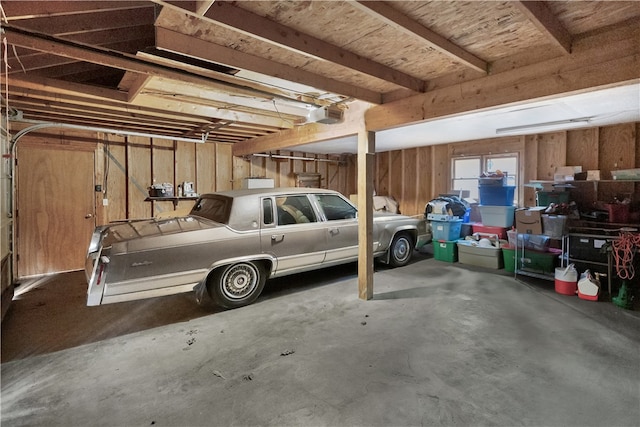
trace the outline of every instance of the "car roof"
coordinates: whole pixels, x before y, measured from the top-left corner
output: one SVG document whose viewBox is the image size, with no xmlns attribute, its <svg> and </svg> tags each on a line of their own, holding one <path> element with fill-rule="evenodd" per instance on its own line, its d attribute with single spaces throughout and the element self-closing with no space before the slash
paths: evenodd
<svg viewBox="0 0 640 427">
<path fill-rule="evenodd" d="M 294 187 L 280 187 L 276 188 L 268 188 L 246 189 L 223 191 L 201 195 L 201 197 L 220 195 L 232 198 L 237 198 L 246 196 L 261 195 L 271 195 L 275 196 L 279 195 L 302 194 L 328 194 L 326 193 L 341 194 L 338 192 L 333 190 L 318 188 Z"/>
</svg>

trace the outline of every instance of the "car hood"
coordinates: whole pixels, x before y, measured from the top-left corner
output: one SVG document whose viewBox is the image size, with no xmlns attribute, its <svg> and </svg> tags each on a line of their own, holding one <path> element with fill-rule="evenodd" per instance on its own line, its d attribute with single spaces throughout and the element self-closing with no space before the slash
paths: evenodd
<svg viewBox="0 0 640 427">
<path fill-rule="evenodd" d="M 104 228 L 104 232 L 103 246 L 110 246 L 115 243 L 124 242 L 137 239 L 169 235 L 199 230 L 225 227 L 224 224 L 217 223 L 210 220 L 195 216 L 186 216 L 177 218 L 161 219 L 139 220 L 110 225 Z"/>
</svg>

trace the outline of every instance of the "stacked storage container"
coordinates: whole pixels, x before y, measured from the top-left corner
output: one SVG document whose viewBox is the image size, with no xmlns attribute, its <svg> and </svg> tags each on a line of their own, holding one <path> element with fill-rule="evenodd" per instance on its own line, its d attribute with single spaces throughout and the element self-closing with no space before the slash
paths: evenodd
<svg viewBox="0 0 640 427">
<path fill-rule="evenodd" d="M 513 204 L 515 186 L 507 186 L 507 176 L 505 173 L 504 176 L 479 178 L 479 188 L 480 204 L 479 209 L 481 214 L 482 224 L 478 225 L 478 232 L 483 232 L 493 234 L 498 234 L 500 238 L 507 239 L 506 231 L 512 227 L 514 218 L 515 207 Z"/>
<path fill-rule="evenodd" d="M 462 223 L 469 213 L 462 202 L 455 198 L 442 196 L 429 202 L 425 208 L 425 218 L 430 221 L 433 245 L 434 259 L 449 262 L 457 262 L 457 248 L 456 241 L 460 238 L 461 234 Z"/>
<path fill-rule="evenodd" d="M 482 222 L 472 224 L 473 233 L 479 233 L 481 238 L 484 235 L 496 237 L 501 240 L 507 240 L 507 230 L 512 228 L 515 209 L 513 202 L 515 186 L 507 186 L 507 174 L 497 176 L 483 177 L 479 179 L 479 209 Z M 483 247 L 468 241 L 458 241 L 459 262 L 488 268 L 503 269 L 504 262 L 501 247 Z"/>
<path fill-rule="evenodd" d="M 441 221 L 431 220 L 431 227 L 433 239 L 434 258 L 441 261 L 453 262 L 457 262 L 457 250 L 456 241 L 460 238 L 463 219 L 450 219 Z"/>
</svg>

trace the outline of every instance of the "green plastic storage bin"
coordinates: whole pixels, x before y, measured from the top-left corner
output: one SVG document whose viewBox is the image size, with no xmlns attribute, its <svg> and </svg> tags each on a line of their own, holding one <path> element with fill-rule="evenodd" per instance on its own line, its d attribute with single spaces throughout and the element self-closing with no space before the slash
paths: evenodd
<svg viewBox="0 0 640 427">
<path fill-rule="evenodd" d="M 456 241 L 451 241 L 439 240 L 433 242 L 434 259 L 441 261 L 450 262 L 458 262 L 458 253 Z"/>
<path fill-rule="evenodd" d="M 569 203 L 569 197 L 570 193 L 568 191 L 558 192 L 549 192 L 538 191 L 536 194 L 536 206 L 547 206 L 552 203 L 558 204 L 565 203 Z"/>
<path fill-rule="evenodd" d="M 528 270 L 534 270 L 543 273 L 555 273 L 556 262 L 558 259 L 558 254 L 554 252 L 542 252 L 526 249 L 523 251 L 518 251 L 518 258 L 520 268 L 524 268 Z"/>
<path fill-rule="evenodd" d="M 508 272 L 515 272 L 515 249 L 513 248 L 509 248 L 503 247 L 502 250 L 503 259 L 504 263 L 504 270 Z"/>
</svg>

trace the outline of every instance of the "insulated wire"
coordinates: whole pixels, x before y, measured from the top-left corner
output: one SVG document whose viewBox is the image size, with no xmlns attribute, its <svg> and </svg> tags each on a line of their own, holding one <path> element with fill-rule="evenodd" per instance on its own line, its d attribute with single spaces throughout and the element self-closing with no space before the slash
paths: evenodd
<svg viewBox="0 0 640 427">
<path fill-rule="evenodd" d="M 624 280 L 631 280 L 635 275 L 635 270 L 633 266 L 633 261 L 635 253 L 640 246 L 640 234 L 635 234 L 628 232 L 622 232 L 619 239 L 613 240 L 611 245 L 616 267 L 616 272 L 619 277 Z"/>
</svg>

